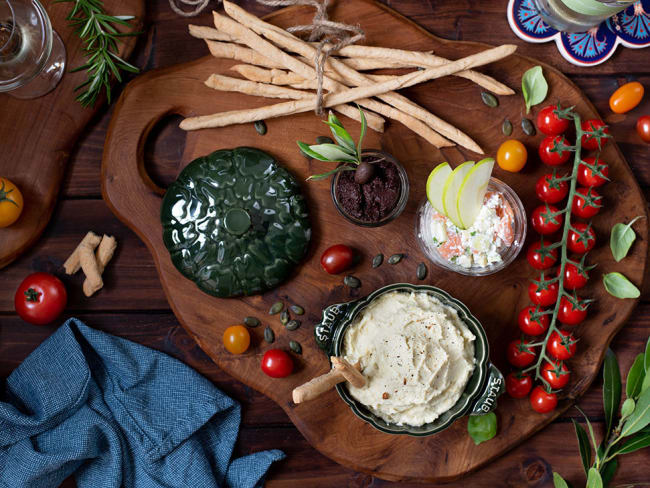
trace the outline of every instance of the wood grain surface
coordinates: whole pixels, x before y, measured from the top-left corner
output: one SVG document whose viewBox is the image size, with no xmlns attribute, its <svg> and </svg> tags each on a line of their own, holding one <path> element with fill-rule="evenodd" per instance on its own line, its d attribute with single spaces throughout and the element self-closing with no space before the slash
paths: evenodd
<svg viewBox="0 0 650 488">
<path fill-rule="evenodd" d="M 385 284 L 415 281 L 416 264 L 424 260 L 413 233 L 416 210 L 425 197 L 423 182 L 436 163 L 449 160 L 453 165 L 480 156 L 460 148 L 436 149 L 399 124 L 391 124 L 382 137 L 372 131 L 364 142 L 366 147 L 380 147 L 400 160 L 409 174 L 411 192 L 406 210 L 398 220 L 377 229 L 360 229 L 342 219 L 331 203 L 328 181 L 302 185 L 310 205 L 314 241 L 305 263 L 287 283 L 264 295 L 235 299 L 218 299 L 201 293 L 175 269 L 163 244 L 159 219 L 161 185 L 153 183 L 144 154 L 150 132 L 171 114 L 201 115 L 269 104 L 266 99 L 237 94 L 216 93 L 201 83 L 212 73 L 226 73 L 232 62 L 209 57 L 145 74 L 129 84 L 117 103 L 106 140 L 102 172 L 104 196 L 114 213 L 143 239 L 154 256 L 171 307 L 198 344 L 222 369 L 278 402 L 310 443 L 331 459 L 357 470 L 390 480 L 442 482 L 453 480 L 490 462 L 547 424 L 585 390 L 597 374 L 608 343 L 630 314 L 636 301 L 614 299 L 600 285 L 601 273 L 618 270 L 641 286 L 647 255 L 647 219 L 638 226 L 639 240 L 630 256 L 619 264 L 614 263 L 607 245 L 608 230 L 615 224 L 646 213 L 643 195 L 616 144 L 608 144 L 600 155 L 609 163 L 612 182 L 602 190 L 609 204 L 594 222 L 601 244 L 589 257 L 600 266 L 584 292 L 598 303 L 590 308 L 590 320 L 575 330 L 580 340 L 580 353 L 571 361 L 572 383 L 562 394 L 563 404 L 553 415 L 534 414 L 526 400 L 499 399 L 500 436 L 476 448 L 466 433 L 466 418 L 436 436 L 421 438 L 383 434 L 357 418 L 332 390 L 315 401 L 295 406 L 290 401 L 292 388 L 329 369 L 328 361 L 314 343 L 312 330 L 325 306 L 362 296 Z M 490 342 L 492 361 L 506 371 L 505 345 L 517 334 L 503 324 L 514 324 L 519 310 L 528 303 L 527 289 L 531 271 L 523 254 L 507 270 L 484 278 L 465 277 L 433 268 L 426 282 L 442 288 L 466 303 L 484 325 Z M 499 126 L 507 116 L 517 127 L 513 135 L 534 148 L 543 136 L 526 137 L 521 130 L 522 101 L 519 96 L 501 97 L 498 110 L 483 105 L 479 88 L 470 82 L 449 77 L 404 91 L 408 97 L 469 133 L 492 156 L 503 139 Z M 324 133 L 319 117 L 307 113 L 267 121 L 268 135 L 257 135 L 251 124 L 188 133 L 178 169 L 213 150 L 246 145 L 269 151 L 303 181 L 309 174 L 323 171 L 327 166 L 315 161 L 307 163 L 294 146 L 296 137 L 309 141 Z M 430 50 L 454 60 L 485 48 L 474 43 L 441 41 L 389 10 L 369 0 L 338 2 L 331 10 L 332 17 L 346 23 L 362 23 L 368 44 L 405 49 Z M 349 291 L 341 282 L 341 276 L 327 276 L 321 271 L 318 258 L 324 249 L 338 242 L 352 244 L 365 257 L 352 273 L 363 281 L 361 289 Z M 262 326 L 253 332 L 253 345 L 246 354 L 234 356 L 224 350 L 221 339 L 224 329 L 252 314 L 273 327 L 278 341 L 271 347 L 261 340 Z M 290 338 L 303 344 L 303 356 L 294 358 L 299 370 L 282 382 L 265 376 L 258 367 L 262 354 L 272 347 L 286 348 Z M 575 85 L 550 66 L 543 67 L 551 89 L 547 98 L 575 106 L 584 118 L 600 118 L 591 104 Z M 529 213 L 538 205 L 533 186 L 538 177 L 547 170 L 532 153 L 526 170 L 514 175 L 497 169 L 494 174 L 517 190 Z M 521 75 L 538 61 L 513 55 L 484 69 L 513 88 L 521 85 Z M 288 332 L 266 311 L 277 299 L 300 304 L 308 311 L 298 332 Z M 312 12 L 305 7 L 287 9 L 270 15 L 269 20 L 282 27 L 308 22 Z M 372 270 L 368 259 L 380 251 L 387 255 L 403 251 L 408 257 L 401 264 Z M 356 137 L 358 124 L 344 121 Z"/>
<path fill-rule="evenodd" d="M 66 72 L 54 90 L 40 98 L 28 100 L 14 98 L 6 93 L 0 93 L 0 139 L 2 146 L 0 157 L 0 175 L 9 179 L 17 185 L 24 197 L 24 209 L 19 221 L 7 228 L 0 229 L 0 268 L 9 264 L 37 240 L 49 220 L 56 201 L 69 157 L 77 138 L 94 115 L 104 105 L 105 99 L 101 96 L 93 108 L 84 108 L 74 100 L 77 94 L 73 89 L 85 80 L 85 72 L 72 73 L 68 71 L 85 63 L 85 54 L 80 50 L 81 41 L 65 19 L 70 9 L 70 4 L 47 2 L 45 6 L 54 28 L 61 38 L 66 48 L 67 61 Z M 143 0 L 106 0 L 104 4 L 107 13 L 117 15 L 134 15 L 133 27 L 136 31 L 142 27 L 144 4 Z M 123 37 L 124 42 L 119 45 L 120 55 L 129 56 L 136 44 L 137 37 Z"/>
<path fill-rule="evenodd" d="M 244 405 L 242 428 L 236 451 L 240 455 L 264 449 L 281 448 L 289 457 L 272 468 L 267 480 L 268 487 L 339 487 L 422 486 L 410 483 L 393 484 L 339 465 L 314 450 L 294 427 L 280 407 L 268 398 L 235 380 L 214 364 L 185 332 L 169 309 L 151 255 L 139 238 L 116 219 L 101 200 L 99 162 L 112 109 L 108 109 L 88 125 L 71 155 L 71 161 L 61 191 L 61 200 L 43 236 L 31 250 L 0 273 L 4 291 L 0 296 L 0 377 L 5 377 L 68 316 L 77 316 L 92 326 L 160 350 L 180 359 L 199 371 Z M 517 43 L 520 53 L 533 55 L 560 68 L 580 87 L 612 126 L 613 133 L 643 190 L 650 195 L 649 148 L 636 137 L 633 127 L 638 115 L 650 112 L 650 98 L 628 116 L 614 116 L 607 109 L 607 99 L 618 84 L 634 78 L 650 87 L 650 66 L 647 62 L 647 50 L 621 50 L 605 65 L 589 69 L 571 67 L 558 56 L 554 45 L 538 46 L 525 44 L 510 33 L 505 17 L 505 2 L 392 0 L 390 5 L 436 34 L 455 39 Z M 91 228 L 116 235 L 120 243 L 118 252 L 105 274 L 106 287 L 96 296 L 86 300 L 81 292 L 82 277 L 64 278 L 71 296 L 69 309 L 57 324 L 41 327 L 27 325 L 13 314 L 13 292 L 25 275 L 35 270 L 56 271 L 85 232 Z M 576 486 L 585 485 L 571 420 L 582 421 L 575 409 L 570 409 L 537 434 L 489 465 L 458 482 L 445 485 L 451 487 L 473 486 L 552 487 L 552 470 L 558 471 Z M 201 41 L 187 41 L 187 22 L 207 24 L 210 20 L 209 12 L 189 21 L 172 14 L 166 0 L 149 1 L 145 41 L 136 46 L 134 62 L 146 70 L 170 65 L 204 56 L 206 51 Z M 145 155 L 146 161 L 156 161 L 156 179 L 165 185 L 175 177 L 185 144 L 185 135 L 171 122 L 156 129 Z M 640 305 L 611 345 L 625 371 L 650 334 L 650 295 L 645 292 Z M 641 451 L 622 458 L 613 486 L 647 482 L 648 453 Z M 603 418 L 601 381 L 599 377 L 578 402 L 600 430 Z M 268 13 L 269 9 L 250 0 L 239 3 L 259 15 Z M 503 326 L 514 329 L 514 322 Z"/>
</svg>

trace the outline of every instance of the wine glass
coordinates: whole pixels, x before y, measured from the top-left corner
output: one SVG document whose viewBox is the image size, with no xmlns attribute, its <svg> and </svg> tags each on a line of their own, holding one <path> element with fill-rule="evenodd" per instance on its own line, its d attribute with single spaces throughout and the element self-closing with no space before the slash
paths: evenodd
<svg viewBox="0 0 650 488">
<path fill-rule="evenodd" d="M 65 70 L 66 60 L 65 48 L 59 36 L 52 28 L 50 20 L 43 6 L 36 0 L 0 0 L 0 92 L 5 92 L 17 98 L 35 98 L 47 94 L 58 84 Z"/>
</svg>

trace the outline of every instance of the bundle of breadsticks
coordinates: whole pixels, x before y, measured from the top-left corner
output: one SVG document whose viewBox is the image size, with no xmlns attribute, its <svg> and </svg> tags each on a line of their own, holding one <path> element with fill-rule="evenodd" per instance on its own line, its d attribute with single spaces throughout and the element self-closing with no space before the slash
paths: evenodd
<svg viewBox="0 0 650 488">
<path fill-rule="evenodd" d="M 81 269 L 85 275 L 85 279 L 83 285 L 83 292 L 88 298 L 103 287 L 102 275 L 107 265 L 112 258 L 117 246 L 117 242 L 114 236 L 104 235 L 101 237 L 92 232 L 88 232 L 63 265 L 67 275 L 73 275 Z"/>
<path fill-rule="evenodd" d="M 384 117 L 398 121 L 421 136 L 436 147 L 445 147 L 457 144 L 478 153 L 483 153 L 481 147 L 467 134 L 395 91 L 437 78 L 452 75 L 468 79 L 497 95 L 512 95 L 514 91 L 497 80 L 471 69 L 503 59 L 517 50 L 515 45 L 504 45 L 453 61 L 425 52 L 357 45 L 348 45 L 327 59 L 324 66 L 323 87 L 327 92 L 323 99 L 323 107 L 329 107 L 351 118 L 360 119 L 359 112 L 348 103 L 355 102 L 364 108 L 369 128 L 383 132 Z M 239 61 L 232 69 L 246 79 L 213 74 L 204 82 L 208 87 L 223 91 L 235 91 L 253 95 L 292 100 L 259 108 L 238 110 L 186 118 L 181 124 L 181 129 L 192 130 L 246 123 L 313 110 L 317 102 L 316 94 L 312 91 L 317 85 L 316 63 L 317 47 L 312 43 L 304 41 L 283 29 L 265 22 L 229 1 L 223 1 L 227 16 L 213 12 L 214 27 L 189 25 L 190 35 L 205 40 L 212 55 Z M 385 68 L 417 68 L 406 74 L 397 76 L 365 74 L 361 72 Z"/>
</svg>

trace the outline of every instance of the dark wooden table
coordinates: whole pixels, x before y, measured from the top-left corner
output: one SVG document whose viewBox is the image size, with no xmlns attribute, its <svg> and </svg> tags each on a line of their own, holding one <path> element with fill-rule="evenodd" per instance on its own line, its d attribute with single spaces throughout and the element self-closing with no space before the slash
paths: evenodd
<svg viewBox="0 0 650 488">
<path fill-rule="evenodd" d="M 181 327 L 169 308 L 160 285 L 152 259 L 142 242 L 115 218 L 101 199 L 100 171 L 103 142 L 112 111 L 110 106 L 90 124 L 72 156 L 61 198 L 48 229 L 33 250 L 0 272 L 0 376 L 5 377 L 43 340 L 54 331 L 57 325 L 38 327 L 25 324 L 14 313 L 13 294 L 20 281 L 29 273 L 36 270 L 60 273 L 60 266 L 87 230 L 115 235 L 119 243 L 118 253 L 105 274 L 105 288 L 93 298 L 87 300 L 81 293 L 82 277 L 65 278 L 70 295 L 66 316 L 76 316 L 91 326 L 165 352 L 183 361 L 210 379 L 221 389 L 243 404 L 243 418 L 237 453 L 242 454 L 272 448 L 283 449 L 289 457 L 271 468 L 267 485 L 271 487 L 384 487 L 390 483 L 345 468 L 322 456 L 307 443 L 276 404 L 221 372 L 194 343 Z M 640 113 L 650 114 L 650 96 L 646 96 L 644 105 L 628 116 L 613 116 L 606 105 L 609 95 L 620 83 L 634 79 L 641 81 L 650 90 L 650 50 L 621 50 L 603 66 L 587 69 L 574 67 L 561 58 L 554 45 L 532 45 L 521 42 L 510 31 L 505 16 L 506 1 L 438 0 L 384 0 L 387 4 L 437 35 L 451 39 L 518 44 L 522 53 L 545 61 L 559 68 L 584 90 L 608 122 L 613 124 L 613 133 L 646 193 L 650 190 L 650 146 L 641 143 L 632 127 Z M 575 408 L 490 466 L 450 486 L 499 487 L 552 487 L 552 470 L 558 471 L 576 486 L 582 486 L 584 481 L 571 420 L 580 416 Z M 147 1 L 147 29 L 136 48 L 134 60 L 144 71 L 194 59 L 207 54 L 203 44 L 190 38 L 185 31 L 188 20 L 176 16 L 169 8 L 167 0 Z M 644 298 L 631 319 L 612 344 L 625 372 L 643 346 L 650 332 L 650 293 L 646 290 Z M 149 160 L 156 160 L 159 181 L 166 184 L 177 171 L 182 151 L 183 135 L 171 124 L 159 129 L 147 152 Z M 614 485 L 650 481 L 650 454 L 647 450 L 623 457 Z M 597 381 L 579 402 L 600 432 L 603 422 L 601 381 Z M 269 12 L 250 0 L 242 5 L 259 15 Z M 209 12 L 190 22 L 205 24 L 210 22 Z"/>
</svg>

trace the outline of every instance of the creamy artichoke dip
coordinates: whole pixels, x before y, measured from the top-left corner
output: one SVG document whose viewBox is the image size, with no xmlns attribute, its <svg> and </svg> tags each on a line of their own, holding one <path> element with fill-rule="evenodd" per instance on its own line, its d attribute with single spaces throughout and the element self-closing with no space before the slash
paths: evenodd
<svg viewBox="0 0 650 488">
<path fill-rule="evenodd" d="M 360 362 L 362 372 L 367 380 L 365 387 L 357 388 L 347 385 L 351 395 L 374 413 L 388 422 L 401 425 L 419 426 L 433 421 L 452 407 L 460 397 L 475 367 L 474 348 L 475 337 L 459 317 L 456 310 L 443 304 L 436 297 L 424 292 L 413 292 L 409 293 L 394 291 L 385 294 L 374 300 L 348 328 L 343 340 L 343 357 L 353 364 Z"/>
</svg>

